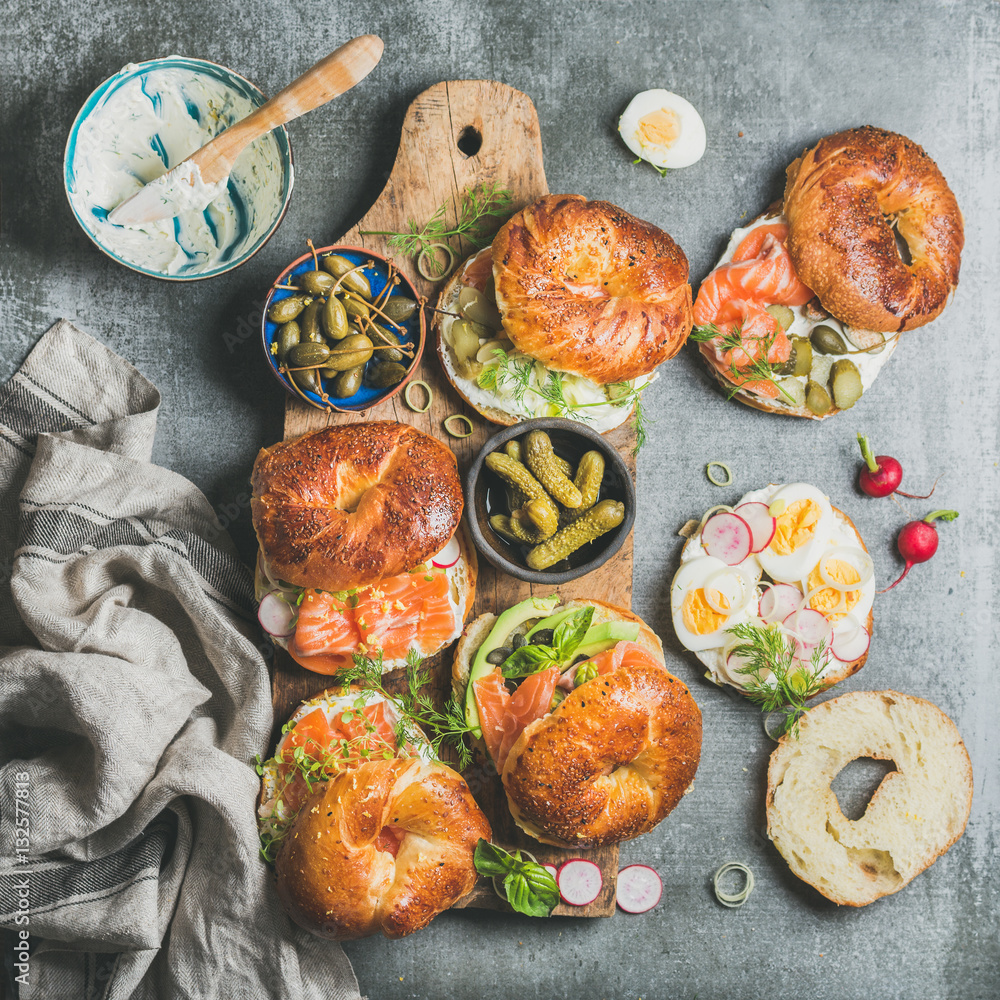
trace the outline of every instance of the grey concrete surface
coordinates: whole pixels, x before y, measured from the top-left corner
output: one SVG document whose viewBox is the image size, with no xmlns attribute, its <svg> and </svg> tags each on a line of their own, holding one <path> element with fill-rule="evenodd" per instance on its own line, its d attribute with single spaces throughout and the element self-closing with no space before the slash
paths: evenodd
<svg viewBox="0 0 1000 1000">
<path fill-rule="evenodd" d="M 998 488 L 1000 257 L 997 162 L 1000 115 L 1000 6 L 993 2 L 823 2 L 486 2 L 227 0 L 140 6 L 117 0 L 2 0 L 3 39 L 0 43 L 0 376 L 7 378 L 50 322 L 66 315 L 136 364 L 164 393 L 155 460 L 192 479 L 207 493 L 249 560 L 252 553 L 246 480 L 256 450 L 281 436 L 283 399 L 246 324 L 275 274 L 312 238 L 334 239 L 365 211 L 388 176 L 405 108 L 421 89 L 444 78 L 497 78 L 528 93 L 538 108 L 550 189 L 609 199 L 670 231 L 689 255 L 693 280 L 705 276 L 732 229 L 780 195 L 784 167 L 805 145 L 841 127 L 872 122 L 921 142 L 941 166 L 965 212 L 967 236 L 960 288 L 942 319 L 906 338 L 872 393 L 849 413 L 818 425 L 772 418 L 724 401 L 688 353 L 667 365 L 648 396 L 656 427 L 640 460 L 634 607 L 664 634 L 671 668 L 691 685 L 704 714 L 706 744 L 694 791 L 656 831 L 622 848 L 623 861 L 653 864 L 665 881 L 662 904 L 647 916 L 536 921 L 469 912 L 445 915 L 423 932 L 400 942 L 369 940 L 347 946 L 363 990 L 371 998 L 855 998 L 991 999 L 1000 995 L 1000 907 L 994 879 L 998 856 Z M 853 517 L 876 557 L 879 581 L 896 576 L 893 534 L 906 518 L 893 501 L 864 499 L 853 486 L 858 429 L 903 462 L 913 492 L 942 475 L 933 505 L 960 508 L 961 518 L 942 529 L 940 554 L 876 604 L 876 635 L 868 665 L 844 690 L 895 688 L 937 702 L 958 724 L 972 756 L 976 790 L 967 832 L 950 852 L 904 891 L 861 910 L 839 909 L 793 877 L 764 835 L 763 794 L 769 745 L 754 708 L 708 685 L 671 636 L 667 588 L 681 548 L 675 531 L 688 518 L 768 481 L 813 481 Z M 60 165 L 67 131 L 86 94 L 124 63 L 174 52 L 220 60 L 271 93 L 349 36 L 372 31 L 386 38 L 386 58 L 365 85 L 290 127 L 298 177 L 290 211 L 278 233 L 254 260 L 230 275 L 180 288 L 134 275 L 102 256 L 75 225 L 63 194 Z M 617 116 L 635 91 L 661 86 L 681 92 L 700 109 L 708 129 L 708 150 L 700 164 L 662 179 L 648 166 L 635 166 L 614 132 Z M 713 900 L 710 874 L 731 858 L 753 866 L 758 887 L 742 911 L 725 910 Z M 708 459 L 728 460 L 737 478 L 732 490 L 715 489 L 702 474 Z M 922 515 L 932 502 L 912 501 L 907 506 Z"/>
</svg>

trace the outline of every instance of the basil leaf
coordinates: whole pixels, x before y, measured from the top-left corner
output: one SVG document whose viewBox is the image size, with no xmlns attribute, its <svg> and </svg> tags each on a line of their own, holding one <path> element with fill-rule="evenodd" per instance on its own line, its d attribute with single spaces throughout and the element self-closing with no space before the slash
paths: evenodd
<svg viewBox="0 0 1000 1000">
<path fill-rule="evenodd" d="M 491 878 L 507 875 L 512 869 L 515 860 L 505 851 L 480 837 L 474 853 L 474 865 L 478 873 Z"/>
<path fill-rule="evenodd" d="M 553 639 L 553 647 L 558 661 L 563 662 L 569 661 L 589 629 L 592 621 L 595 610 L 593 606 L 586 606 L 565 619 L 555 628 Z"/>
<path fill-rule="evenodd" d="M 556 661 L 556 654 L 554 650 L 545 646 L 528 644 L 513 652 L 503 663 L 501 668 L 504 678 L 515 678 L 524 677 L 537 672 Z"/>
<path fill-rule="evenodd" d="M 508 902 L 515 911 L 529 916 L 541 918 L 550 916 L 551 912 L 558 900 L 558 890 L 551 903 L 534 889 L 525 873 L 518 871 L 510 873 L 504 880 L 504 888 L 507 894 Z M 529 861 L 519 863 L 525 868 L 540 869 L 541 867 Z M 543 869 L 540 870 L 551 879 L 551 875 Z"/>
</svg>

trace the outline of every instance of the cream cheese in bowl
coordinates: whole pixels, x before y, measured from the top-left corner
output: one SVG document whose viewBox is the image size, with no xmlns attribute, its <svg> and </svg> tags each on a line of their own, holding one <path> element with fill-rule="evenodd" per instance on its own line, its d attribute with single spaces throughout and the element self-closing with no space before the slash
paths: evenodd
<svg viewBox="0 0 1000 1000">
<path fill-rule="evenodd" d="M 249 258 L 267 240 L 281 220 L 291 193 L 293 177 L 287 134 L 282 127 L 252 143 L 239 157 L 227 182 L 208 187 L 196 176 L 195 187 L 180 184 L 178 216 L 136 226 L 117 226 L 108 221 L 108 213 L 147 184 L 159 178 L 229 126 L 249 115 L 266 100 L 257 88 L 228 69 L 206 61 L 172 56 L 139 64 L 130 64 L 100 86 L 88 99 L 71 128 L 65 156 L 65 183 L 72 211 L 91 239 L 113 259 L 143 273 L 171 279 L 200 279 L 231 269 Z M 204 210 L 196 209 L 209 195 L 212 199 Z M 165 185 L 164 197 L 173 197 Z"/>
</svg>

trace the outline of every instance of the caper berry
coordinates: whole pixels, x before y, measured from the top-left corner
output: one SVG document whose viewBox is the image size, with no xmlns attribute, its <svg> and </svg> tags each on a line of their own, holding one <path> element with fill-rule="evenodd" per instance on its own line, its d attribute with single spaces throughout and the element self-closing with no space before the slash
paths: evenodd
<svg viewBox="0 0 1000 1000">
<path fill-rule="evenodd" d="M 343 399 L 354 396 L 360 389 L 364 372 L 364 367 L 360 366 L 339 372 L 333 380 L 332 393 L 335 397 Z"/>
<path fill-rule="evenodd" d="M 318 296 L 326 294 L 335 283 L 336 278 L 327 272 L 318 270 L 309 270 L 297 276 L 296 284 L 310 294 Z"/>
<path fill-rule="evenodd" d="M 413 300 L 405 296 L 398 295 L 391 297 L 381 308 L 386 317 L 398 323 L 402 323 L 409 319 L 415 312 L 417 308 L 417 303 Z"/>
</svg>

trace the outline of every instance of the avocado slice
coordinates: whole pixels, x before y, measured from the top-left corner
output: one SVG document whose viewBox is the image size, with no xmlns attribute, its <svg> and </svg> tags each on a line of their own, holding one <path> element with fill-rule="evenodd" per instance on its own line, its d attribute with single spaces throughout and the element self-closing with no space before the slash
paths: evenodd
<svg viewBox="0 0 1000 1000">
<path fill-rule="evenodd" d="M 581 610 L 581 607 L 560 610 L 559 611 L 539 621 L 525 634 L 525 638 L 529 640 L 536 633 L 544 629 L 554 629 L 566 619 Z"/>
<path fill-rule="evenodd" d="M 474 737 L 481 738 L 482 734 L 478 709 L 475 699 L 473 687 L 474 682 L 491 671 L 494 667 L 486 661 L 487 654 L 500 647 L 509 634 L 518 626 L 529 620 L 548 615 L 559 602 L 557 594 L 543 598 L 530 598 L 508 609 L 499 616 L 488 636 L 475 655 L 470 672 L 465 700 L 465 719 L 471 730 Z"/>
<path fill-rule="evenodd" d="M 593 626 L 588 630 L 581 643 L 574 652 L 574 659 L 582 655 L 590 658 L 612 647 L 621 641 L 635 641 L 638 637 L 640 627 L 638 623 L 632 622 L 612 621 Z"/>
</svg>

